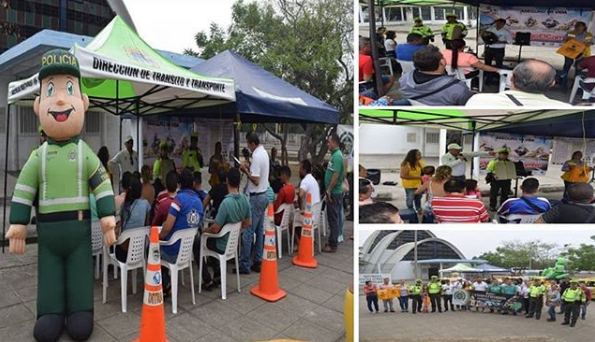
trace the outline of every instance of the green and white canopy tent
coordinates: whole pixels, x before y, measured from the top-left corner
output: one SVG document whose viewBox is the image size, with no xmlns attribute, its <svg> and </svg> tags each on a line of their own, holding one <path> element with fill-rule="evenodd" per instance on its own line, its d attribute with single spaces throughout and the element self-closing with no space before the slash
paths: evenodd
<svg viewBox="0 0 595 342">
<path fill-rule="evenodd" d="M 70 50 L 79 60 L 82 79 L 82 89 L 91 99 L 91 107 L 99 108 L 113 114 L 131 113 L 137 115 L 146 115 L 163 113 L 178 109 L 210 106 L 235 101 L 235 91 L 234 80 L 208 77 L 190 71 L 176 65 L 162 56 L 141 39 L 120 17 L 116 16 L 85 48 L 77 44 Z M 8 104 L 26 104 L 31 102 L 39 91 L 38 74 L 23 80 L 9 83 Z"/>
<path fill-rule="evenodd" d="M 475 268 L 472 267 L 466 264 L 460 263 L 459 263 L 454 266 L 449 268 L 439 270 L 440 276 L 440 278 L 442 278 L 442 274 L 445 273 L 455 273 L 453 272 L 460 273 L 481 273 L 484 271 L 483 270 Z"/>
</svg>

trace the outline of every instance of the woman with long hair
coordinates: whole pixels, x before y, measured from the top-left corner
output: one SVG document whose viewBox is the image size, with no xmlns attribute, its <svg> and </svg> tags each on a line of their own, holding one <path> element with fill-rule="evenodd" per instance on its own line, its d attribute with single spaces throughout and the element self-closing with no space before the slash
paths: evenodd
<svg viewBox="0 0 595 342">
<path fill-rule="evenodd" d="M 588 183 L 591 179 L 590 175 L 593 167 L 587 165 L 583 159 L 583 155 L 582 151 L 575 151 L 572 155 L 570 160 L 567 160 L 563 165 L 561 169 L 564 173 L 561 177 L 564 182 L 564 191 L 563 198 L 568 200 L 567 190 L 570 185 L 577 183 Z"/>
<path fill-rule="evenodd" d="M 432 214 L 431 202 L 434 197 L 442 197 L 446 196 L 444 189 L 444 184 L 451 178 L 452 168 L 446 165 L 440 165 L 436 170 L 435 174 L 431 179 L 416 190 L 415 194 L 421 196 L 425 193 L 427 193 L 427 199 L 424 203 L 422 207 L 424 216 L 423 221 L 425 223 L 434 223 L 434 218 Z"/>
<path fill-rule="evenodd" d="M 147 200 L 141 198 L 142 190 L 142 186 L 141 181 L 133 177 L 130 180 L 130 184 L 126 192 L 126 196 L 120 212 L 121 216 L 120 225 L 120 232 L 134 228 L 143 227 L 149 225 L 150 206 Z M 116 256 L 120 261 L 125 262 L 128 248 L 127 244 L 123 244 L 116 247 Z"/>
<path fill-rule="evenodd" d="M 474 55 L 463 51 L 466 46 L 466 42 L 462 39 L 456 39 L 451 41 L 452 50 L 448 49 L 442 50 L 441 52 L 447 63 L 453 72 L 457 70 L 457 68 L 461 67 L 466 68 L 472 68 L 482 70 L 488 72 L 498 72 L 500 69 L 487 65 L 483 63 Z M 470 72 L 465 72 L 466 75 Z"/>
<path fill-rule="evenodd" d="M 421 213 L 421 194 L 417 196 L 416 191 L 422 184 L 422 177 L 421 172 L 425 164 L 422 160 L 422 155 L 420 151 L 416 149 L 412 149 L 406 154 L 405 158 L 401 164 L 400 177 L 402 179 L 402 183 L 405 190 L 407 208 L 414 209 L 419 213 Z"/>
<path fill-rule="evenodd" d="M 110 159 L 110 155 L 108 150 L 106 146 L 102 146 L 98 151 L 97 155 L 101 163 L 107 172 L 107 173 L 109 177 L 111 183 L 112 181 L 112 185 L 113 187 L 112 175 L 110 170 L 108 166 L 108 163 Z"/>
<path fill-rule="evenodd" d="M 209 181 L 208 181 L 211 186 L 212 187 L 219 183 L 224 181 L 218 178 L 218 171 L 220 167 L 224 165 L 224 160 L 222 154 L 222 144 L 218 141 L 215 145 L 215 152 L 210 158 L 208 167 L 208 171 L 211 175 Z"/>
<path fill-rule="evenodd" d="M 152 177 L 150 167 L 144 164 L 141 169 L 141 177 L 142 185 L 141 198 L 147 200 L 150 205 L 152 206 L 156 196 L 155 192 L 155 188 L 151 181 Z"/>
</svg>

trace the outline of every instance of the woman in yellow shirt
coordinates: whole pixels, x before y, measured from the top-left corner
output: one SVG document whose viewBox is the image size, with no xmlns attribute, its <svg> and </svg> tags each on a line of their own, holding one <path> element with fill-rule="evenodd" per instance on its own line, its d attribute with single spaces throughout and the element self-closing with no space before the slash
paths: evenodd
<svg viewBox="0 0 595 342">
<path fill-rule="evenodd" d="M 422 160 L 422 155 L 420 151 L 415 149 L 409 151 L 401 164 L 400 177 L 402 180 L 402 184 L 405 190 L 406 198 L 406 206 L 410 209 L 414 209 L 419 213 L 421 213 L 421 199 L 422 195 L 416 195 L 415 192 L 422 184 L 422 168 L 426 165 Z"/>
<path fill-rule="evenodd" d="M 567 190 L 569 186 L 575 183 L 588 183 L 590 180 L 590 174 L 593 168 L 587 165 L 583 160 L 583 155 L 581 151 L 575 151 L 572 155 L 571 159 L 566 161 L 563 165 L 561 170 L 564 172 L 561 177 L 564 181 L 565 188 L 563 198 L 567 199 Z"/>
</svg>

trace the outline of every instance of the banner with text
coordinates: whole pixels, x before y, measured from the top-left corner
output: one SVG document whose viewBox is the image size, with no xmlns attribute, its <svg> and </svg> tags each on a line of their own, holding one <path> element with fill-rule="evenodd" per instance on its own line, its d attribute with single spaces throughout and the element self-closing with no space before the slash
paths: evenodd
<svg viewBox="0 0 595 342">
<path fill-rule="evenodd" d="M 523 162 L 524 166 L 527 171 L 532 171 L 533 175 L 544 175 L 547 171 L 549 158 L 552 147 L 552 139 L 548 137 L 544 137 L 503 133 L 483 132 L 480 135 L 479 144 L 480 150 L 489 152 L 496 151 L 501 148 L 507 148 L 510 152 L 509 159 L 516 162 L 520 160 Z M 487 165 L 494 158 L 490 157 L 480 157 L 480 173 L 485 174 Z"/>
<path fill-rule="evenodd" d="M 593 28 L 593 13 L 592 9 L 570 8 L 558 7 L 554 8 L 544 7 L 505 7 L 490 5 L 480 5 L 479 9 L 480 13 L 480 29 L 486 29 L 490 27 L 497 18 L 504 18 L 507 22 L 507 27 L 512 34 L 513 38 L 517 32 L 527 32 L 531 33 L 531 45 L 536 46 L 560 46 L 564 42 L 564 38 L 567 32 L 573 29 L 576 22 L 581 21 L 587 23 L 589 28 Z"/>
<path fill-rule="evenodd" d="M 366 281 L 370 281 L 374 284 L 382 284 L 384 278 L 389 278 L 389 282 L 391 282 L 391 278 L 390 274 L 359 274 L 359 284 L 364 286 Z"/>
</svg>

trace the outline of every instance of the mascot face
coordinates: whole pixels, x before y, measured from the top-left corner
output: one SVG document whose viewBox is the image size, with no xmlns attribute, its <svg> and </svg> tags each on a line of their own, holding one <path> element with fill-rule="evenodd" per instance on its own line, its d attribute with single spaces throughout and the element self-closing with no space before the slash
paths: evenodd
<svg viewBox="0 0 595 342">
<path fill-rule="evenodd" d="M 56 141 L 63 141 L 68 140 L 80 134 L 82 130 L 86 111 L 89 105 L 88 97 L 81 93 L 80 80 L 80 71 L 78 61 L 74 55 L 66 51 L 57 49 L 46 52 L 42 58 L 42 65 L 39 75 L 41 85 L 40 94 L 34 101 L 34 111 L 39 118 L 42 129 L 48 137 Z"/>
</svg>

